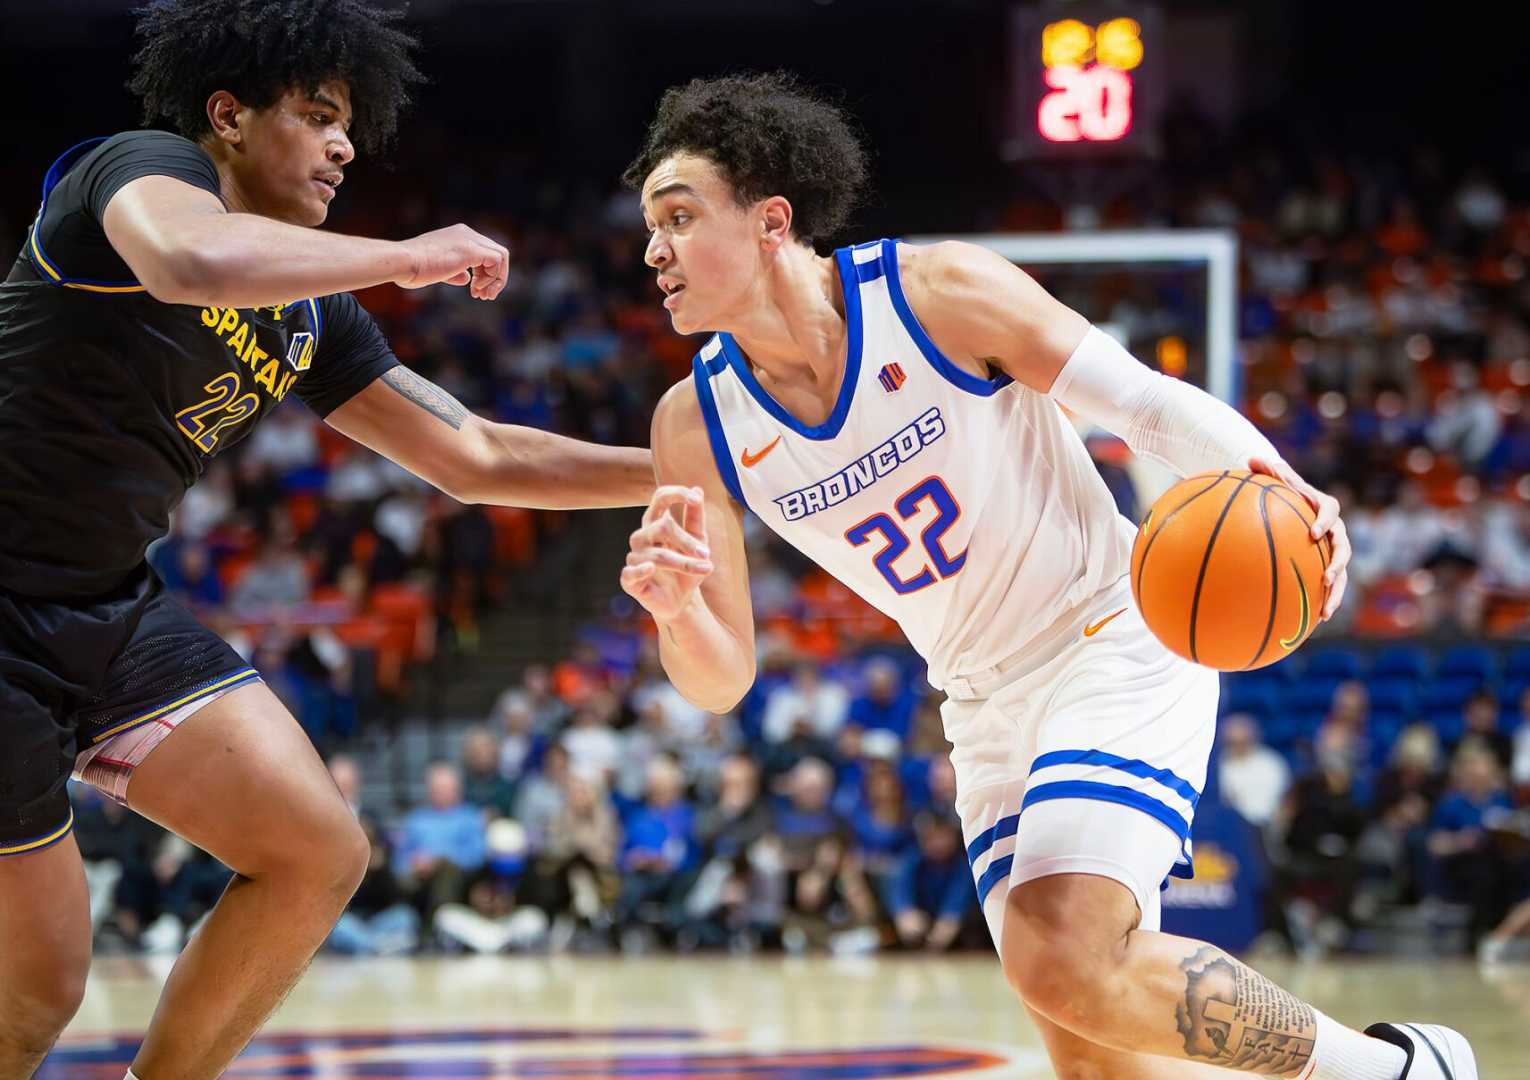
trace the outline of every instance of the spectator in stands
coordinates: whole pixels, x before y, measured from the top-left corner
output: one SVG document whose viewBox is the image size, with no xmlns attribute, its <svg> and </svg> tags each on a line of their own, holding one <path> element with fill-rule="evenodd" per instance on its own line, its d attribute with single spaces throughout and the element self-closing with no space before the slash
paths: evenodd
<svg viewBox="0 0 1530 1080">
<path fill-rule="evenodd" d="M 429 497 L 425 488 L 412 476 L 400 488 L 378 505 L 374 515 L 374 527 L 379 538 L 389 541 L 403 564 L 413 564 L 421 553 L 427 523 L 429 519 Z"/>
<path fill-rule="evenodd" d="M 928 808 L 937 812 L 954 811 L 956 794 L 955 770 L 947 756 L 937 756 L 930 760 L 927 777 Z"/>
<path fill-rule="evenodd" d="M 866 794 L 865 778 L 873 768 L 882 765 L 891 765 L 896 768 L 902 757 L 902 747 L 898 736 L 886 729 L 863 730 L 852 725 L 842 731 L 835 763 L 837 767 L 836 788 L 830 807 L 847 822 L 852 824 L 857 811 L 864 805 Z"/>
<path fill-rule="evenodd" d="M 1471 363 L 1460 360 L 1451 366 L 1451 388 L 1437 401 L 1435 416 L 1428 429 L 1429 442 L 1437 452 L 1451 455 L 1469 469 L 1474 470 L 1482 463 L 1497 442 L 1502 428 L 1502 417 L 1490 393 L 1481 387 L 1479 370 Z"/>
<path fill-rule="evenodd" d="M 468 876 L 485 863 L 485 816 L 482 808 L 464 802 L 462 774 L 450 762 L 436 761 L 428 766 L 426 777 L 427 804 L 408 812 L 399 824 L 394 854 L 395 867 L 403 885 L 428 923 L 441 904 L 461 902 L 465 896 Z"/>
<path fill-rule="evenodd" d="M 628 819 L 619 863 L 623 878 L 619 915 L 622 926 L 630 927 L 640 918 L 649 925 L 672 929 L 681 921 L 678 907 L 693 880 L 699 853 L 695 839 L 695 810 L 684 797 L 686 781 L 677 763 L 667 756 L 654 759 L 649 768 L 645 801 Z"/>
<path fill-rule="evenodd" d="M 659 756 L 672 754 L 679 741 L 667 729 L 667 715 L 663 701 L 656 697 L 649 697 L 643 706 L 633 708 L 637 718 L 634 723 L 618 735 L 622 747 L 613 786 L 621 798 L 633 802 L 641 800 L 648 785 L 649 766 Z"/>
<path fill-rule="evenodd" d="M 1514 756 L 1513 738 L 1501 730 L 1499 725 L 1500 711 L 1497 697 L 1489 687 L 1480 687 L 1468 700 L 1463 708 L 1464 730 L 1457 747 L 1473 740 L 1491 752 L 1505 771 L 1509 769 Z"/>
<path fill-rule="evenodd" d="M 544 847 L 552 820 L 563 810 L 566 798 L 566 790 L 571 771 L 570 756 L 561 742 L 554 742 L 548 746 L 542 760 L 540 771 L 525 774 L 518 784 L 513 817 L 526 829 L 529 847 L 534 853 Z"/>
<path fill-rule="evenodd" d="M 333 951 L 355 955 L 399 955 L 411 952 L 419 945 L 420 915 L 410 903 L 391 867 L 391 855 L 379 830 L 369 819 L 363 818 L 362 825 L 371 846 L 371 853 L 366 873 L 346 910 L 341 916 L 326 944 Z M 349 759 L 341 757 L 331 762 L 331 774 L 337 778 L 346 775 Z"/>
<path fill-rule="evenodd" d="M 1246 713 L 1234 713 L 1223 718 L 1218 725 L 1219 746 L 1218 769 L 1220 788 L 1224 798 L 1250 823 L 1261 829 L 1269 825 L 1284 799 L 1291 782 L 1290 768 L 1282 756 L 1262 743 L 1258 722 Z"/>
<path fill-rule="evenodd" d="M 1437 733 L 1430 725 L 1420 723 L 1411 725 L 1400 732 L 1392 746 L 1387 767 L 1378 775 L 1372 794 L 1372 806 L 1378 812 L 1383 813 L 1396 803 L 1409 796 L 1418 796 L 1430 811 L 1442 792 L 1444 780 L 1441 764 L 1441 755 Z"/>
<path fill-rule="evenodd" d="M 880 934 L 877 929 L 878 903 L 865 877 L 862 862 L 849 847 L 843 834 L 835 833 L 819 839 L 812 849 L 810 861 L 799 870 L 786 876 L 788 903 L 783 919 L 782 940 L 788 952 L 799 953 L 811 948 L 827 946 L 836 952 L 864 952 L 874 950 L 880 944 Z"/>
<path fill-rule="evenodd" d="M 569 726 L 563 733 L 560 741 L 568 753 L 571 767 L 578 774 L 599 780 L 603 786 L 610 786 L 621 763 L 623 748 L 622 738 L 611 727 L 620 703 L 609 691 L 592 693 L 577 707 Z"/>
<path fill-rule="evenodd" d="M 906 741 L 909 735 L 917 696 L 911 688 L 905 686 L 901 671 L 895 662 L 885 657 L 876 657 L 866 662 L 862 670 L 864 690 L 851 701 L 848 722 L 864 730 L 878 728 L 892 731 L 902 741 Z"/>
<path fill-rule="evenodd" d="M 785 775 L 794 770 L 801 762 L 811 759 L 826 761 L 848 754 L 847 744 L 858 745 L 860 728 L 848 725 L 841 729 L 838 740 L 840 751 L 837 756 L 835 743 L 818 735 L 812 730 L 808 716 L 799 713 L 793 726 L 780 742 L 766 743 L 762 750 L 762 761 L 767 775 L 773 778 Z"/>
<path fill-rule="evenodd" d="M 618 819 L 605 790 L 594 780 L 571 775 L 566 779 L 564 804 L 548 825 L 545 841 L 520 897 L 523 902 L 537 904 L 551 916 L 573 918 L 572 929 L 602 932 L 611 925 L 611 913 L 622 887 L 616 862 L 621 835 Z"/>
<path fill-rule="evenodd" d="M 1513 809 L 1503 782 L 1502 770 L 1495 753 L 1480 744 L 1464 743 L 1453 760 L 1450 786 L 1434 809 L 1427 848 L 1436 861 L 1434 889 L 1441 898 L 1471 906 L 1470 927 L 1474 941 L 1501 920 L 1514 898 L 1507 895 L 1506 873 L 1510 868 L 1495 850 L 1488 831 L 1497 818 L 1505 816 Z"/>
<path fill-rule="evenodd" d="M 964 930 L 973 931 L 977 925 L 978 903 L 964 849 L 959 821 L 947 813 L 922 813 L 917 821 L 918 849 L 905 855 L 889 882 L 888 901 L 899 943 L 906 948 L 921 948 L 934 952 L 946 951 L 956 944 Z"/>
<path fill-rule="evenodd" d="M 696 838 L 704 859 L 730 858 L 746 851 L 772 829 L 771 810 L 762 795 L 759 766 L 749 754 L 740 752 L 730 756 L 723 762 L 715 801 L 699 809 L 696 821 Z"/>
<path fill-rule="evenodd" d="M 524 831 L 517 822 L 502 818 L 491 822 L 485 832 L 485 862 L 467 881 L 464 901 L 444 903 L 433 914 L 432 929 L 437 937 L 451 946 L 462 946 L 480 954 L 494 954 L 509 948 L 528 948 L 543 944 L 547 938 L 550 920 L 539 906 L 519 902 L 518 896 L 527 856 Z"/>
<path fill-rule="evenodd" d="M 290 522 L 284 514 L 273 517 L 271 534 L 260 543 L 253 562 L 234 586 L 230 597 L 231 605 L 236 612 L 249 615 L 285 609 L 303 602 L 309 595 L 308 569 L 296 546 Z"/>
<path fill-rule="evenodd" d="M 188 934 L 221 896 L 232 874 L 226 867 L 180 838 L 159 831 L 148 854 L 148 862 L 131 875 L 125 875 L 117 891 L 120 924 L 129 932 L 131 941 L 152 955 L 173 955 L 179 951 Z"/>
<path fill-rule="evenodd" d="M 1367 731 L 1370 707 L 1369 693 L 1364 683 L 1357 680 L 1349 680 L 1339 684 L 1335 690 L 1324 722 L 1328 725 L 1346 728 L 1356 741 L 1356 751 L 1362 749 L 1358 744 L 1364 739 Z"/>
<path fill-rule="evenodd" d="M 849 833 L 845 822 L 830 807 L 834 783 L 833 769 L 820 758 L 803 758 L 784 776 L 782 787 L 787 798 L 776 806 L 774 817 L 775 829 L 781 839 L 787 868 L 799 872 L 812 862 L 814 850 L 826 839 L 844 837 Z"/>
<path fill-rule="evenodd" d="M 1376 568 L 1367 575 L 1376 577 L 1394 574 L 1405 574 L 1421 567 L 1428 556 L 1454 534 L 1441 511 L 1428 503 L 1424 490 L 1417 482 L 1407 481 L 1398 488 L 1396 502 L 1380 511 L 1373 524 L 1373 546 Z"/>
<path fill-rule="evenodd" d="M 639 664 L 640 681 L 629 694 L 629 706 L 640 714 L 645 708 L 656 707 L 661 711 L 661 725 L 671 738 L 681 743 L 703 737 L 710 713 L 686 701 L 663 674 L 658 662 L 656 646 L 650 644 L 645 648 Z"/>
<path fill-rule="evenodd" d="M 1314 763 L 1319 753 L 1318 746 L 1331 731 L 1336 734 L 1326 742 L 1326 752 L 1331 755 L 1343 753 L 1348 756 L 1349 779 L 1355 790 L 1354 797 L 1361 804 L 1368 802 L 1372 778 L 1370 765 L 1371 757 L 1370 712 L 1369 693 L 1365 685 L 1357 680 L 1347 680 L 1335 689 L 1328 712 L 1314 737 L 1312 755 Z"/>
<path fill-rule="evenodd" d="M 467 803 L 481 808 L 492 817 L 509 817 L 513 813 L 515 793 L 513 784 L 502 776 L 500 769 L 500 746 L 495 732 L 485 725 L 478 725 L 468 731 L 463 739 L 461 769 L 462 773 L 464 798 Z"/>
<path fill-rule="evenodd" d="M 1426 557 L 1423 566 L 1430 574 L 1427 591 L 1419 598 L 1419 631 L 1444 636 L 1452 635 L 1472 637 L 1481 635 L 1487 601 L 1487 593 L 1476 554 L 1470 546 L 1450 541 L 1441 545 Z"/>
<path fill-rule="evenodd" d="M 288 406 L 276 408 L 267 421 L 256 427 L 248 440 L 248 445 L 243 455 L 244 459 L 266 466 L 279 475 L 285 474 L 314 465 L 319 460 L 318 425 L 314 416 L 306 410 Z"/>
<path fill-rule="evenodd" d="M 533 730 L 538 733 L 549 734 L 559 729 L 571 712 L 569 706 L 558 697 L 554 690 L 552 673 L 545 664 L 530 664 L 523 672 L 520 689 L 527 695 L 527 707 L 531 710 L 533 718 Z"/>
<path fill-rule="evenodd" d="M 201 481 L 191 487 L 173 515 L 172 536 L 194 542 L 204 541 L 211 532 L 230 518 L 235 510 L 234 466 L 229 458 L 211 460 Z"/>
<path fill-rule="evenodd" d="M 322 750 L 348 739 L 355 731 L 357 716 L 354 657 L 348 647 L 327 627 L 316 626 L 295 631 L 285 638 L 285 650 L 282 660 L 284 674 L 298 703 L 292 710 L 316 746 Z"/>
<path fill-rule="evenodd" d="M 735 752 L 721 763 L 716 801 L 698 810 L 696 832 L 704 868 L 685 900 L 686 924 L 678 940 L 697 946 L 729 946 L 749 950 L 778 939 L 784 900 L 784 880 L 780 871 L 778 847 L 771 833 L 772 815 L 761 793 L 759 766 L 749 754 Z"/>
<path fill-rule="evenodd" d="M 84 863 L 93 933 L 105 929 L 115 946 L 135 942 L 141 927 L 137 911 L 120 903 L 123 893 L 133 888 L 132 878 L 143 873 L 148 861 L 148 854 L 162 833 L 156 826 L 129 811 L 127 807 L 103 795 L 93 787 L 78 784 L 71 792 L 74 804 L 74 834 Z M 123 885 L 126 878 L 129 882 L 125 891 Z"/>
<path fill-rule="evenodd" d="M 194 608 L 218 607 L 224 603 L 225 589 L 205 544 L 188 539 L 172 538 L 161 542 L 151 554 L 151 561 L 165 582 L 166 588 L 180 600 Z"/>
<path fill-rule="evenodd" d="M 1278 884 L 1294 940 L 1303 951 L 1342 945 L 1357 874 L 1351 852 L 1366 823 L 1366 815 L 1355 791 L 1356 739 L 1346 724 L 1326 724 L 1316 739 L 1314 772 L 1298 779 L 1291 789 L 1276 823 L 1277 832 L 1284 822 L 1285 863 L 1278 867 Z"/>
<path fill-rule="evenodd" d="M 500 738 L 499 774 L 513 784 L 529 770 L 537 766 L 546 747 L 546 736 L 535 730 L 535 718 L 531 708 L 530 697 L 524 690 L 513 689 L 504 691 L 496 701 L 491 720 L 491 727 L 498 731 Z"/>
<path fill-rule="evenodd" d="M 850 818 L 857 850 L 864 864 L 869 884 L 879 895 L 886 896 L 885 887 L 916 843 L 912 813 L 894 760 L 872 760 L 866 769 L 862 783 L 862 798 Z"/>
<path fill-rule="evenodd" d="M 825 741 L 834 741 L 846 721 L 850 706 L 850 695 L 841 682 L 823 678 L 818 663 L 803 659 L 794 664 L 791 681 L 775 688 L 767 696 L 762 722 L 762 731 L 766 742 L 779 743 L 802 731 Z"/>
</svg>

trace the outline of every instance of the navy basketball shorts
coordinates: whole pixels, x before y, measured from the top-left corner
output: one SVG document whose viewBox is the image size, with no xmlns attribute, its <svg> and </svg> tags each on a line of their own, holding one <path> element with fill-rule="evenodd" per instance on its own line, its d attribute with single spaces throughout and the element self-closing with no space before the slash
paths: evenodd
<svg viewBox="0 0 1530 1080">
<path fill-rule="evenodd" d="M 74 774 L 123 803 L 131 772 L 182 720 L 223 694 L 260 677 L 229 645 L 169 596 L 157 575 L 145 563 L 112 593 L 90 598 L 46 600 L 0 591 L 0 858 L 43 850 L 67 836 L 74 822 L 66 784 Z"/>
</svg>

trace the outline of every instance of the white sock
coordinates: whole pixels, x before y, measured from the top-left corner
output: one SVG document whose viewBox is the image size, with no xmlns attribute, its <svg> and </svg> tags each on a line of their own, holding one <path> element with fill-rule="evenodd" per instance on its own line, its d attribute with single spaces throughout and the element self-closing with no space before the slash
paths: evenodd
<svg viewBox="0 0 1530 1080">
<path fill-rule="evenodd" d="M 1406 1054 L 1400 1047 L 1353 1030 L 1314 1010 L 1316 1014 L 1317 1030 L 1310 1068 L 1301 1075 L 1301 1080 L 1399 1080 L 1407 1060 Z"/>
<path fill-rule="evenodd" d="M 124 1079 L 125 1080 L 140 1080 L 140 1078 L 135 1075 L 131 1068 L 129 1068 Z"/>
</svg>

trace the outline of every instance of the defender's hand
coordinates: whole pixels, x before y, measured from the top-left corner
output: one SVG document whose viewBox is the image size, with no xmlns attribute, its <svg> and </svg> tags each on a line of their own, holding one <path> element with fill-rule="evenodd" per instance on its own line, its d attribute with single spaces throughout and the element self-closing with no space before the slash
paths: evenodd
<svg viewBox="0 0 1530 1080">
<path fill-rule="evenodd" d="M 707 543 L 703 495 L 699 488 L 669 485 L 658 488 L 643 517 L 643 523 L 629 538 L 629 553 L 620 578 L 623 589 L 660 621 L 674 619 L 687 606 L 701 581 L 714 570 Z"/>
<path fill-rule="evenodd" d="M 492 300 L 500 293 L 507 279 L 509 255 L 505 247 L 461 223 L 427 233 L 402 242 L 410 257 L 411 271 L 394 282 L 401 287 L 412 289 L 440 283 L 469 287 L 470 295 L 481 300 Z"/>
</svg>

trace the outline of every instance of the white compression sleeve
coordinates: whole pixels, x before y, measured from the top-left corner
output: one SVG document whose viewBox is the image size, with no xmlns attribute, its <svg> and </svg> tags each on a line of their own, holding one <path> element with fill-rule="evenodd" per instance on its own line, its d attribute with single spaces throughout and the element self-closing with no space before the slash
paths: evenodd
<svg viewBox="0 0 1530 1080">
<path fill-rule="evenodd" d="M 1270 441 L 1240 413 L 1202 389 L 1154 371 L 1139 362 L 1116 341 L 1097 327 L 1090 328 L 1059 374 L 1049 394 L 1066 408 L 1120 436 L 1136 454 L 1160 463 L 1183 476 L 1214 469 L 1247 468 L 1248 459 L 1280 460 Z"/>
</svg>

